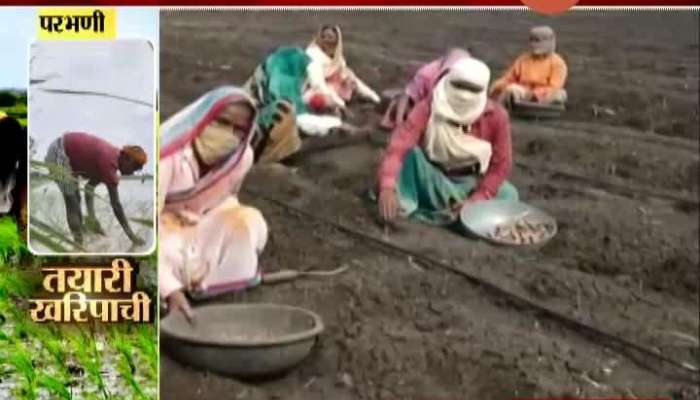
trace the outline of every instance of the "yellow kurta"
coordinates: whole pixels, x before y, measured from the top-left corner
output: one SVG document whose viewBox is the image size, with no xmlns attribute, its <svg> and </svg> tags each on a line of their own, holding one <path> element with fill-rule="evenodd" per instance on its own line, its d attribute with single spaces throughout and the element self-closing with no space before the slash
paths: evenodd
<svg viewBox="0 0 700 400">
<path fill-rule="evenodd" d="M 508 86 L 512 84 L 516 84 L 524 87 L 530 91 L 540 101 L 550 98 L 553 94 L 563 89 L 566 81 L 568 70 L 567 65 L 560 55 L 553 53 L 543 56 L 535 56 L 531 52 L 527 52 L 518 57 L 513 64 L 491 87 L 491 96 L 496 97 Z"/>
</svg>

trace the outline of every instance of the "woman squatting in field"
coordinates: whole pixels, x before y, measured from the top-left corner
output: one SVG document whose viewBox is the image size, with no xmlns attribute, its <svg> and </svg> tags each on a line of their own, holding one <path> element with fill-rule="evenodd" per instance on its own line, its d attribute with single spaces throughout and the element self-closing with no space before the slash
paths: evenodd
<svg viewBox="0 0 700 400">
<path fill-rule="evenodd" d="M 204 298 L 257 285 L 261 278 L 257 259 L 267 243 L 268 228 L 263 216 L 257 209 L 239 204 L 238 193 L 253 162 L 253 151 L 250 145 L 254 130 L 257 113 L 253 99 L 243 90 L 235 87 L 221 87 L 206 94 L 166 121 L 162 126 L 162 135 L 159 171 L 160 244 L 159 249 L 159 290 L 169 309 L 181 312 L 190 320 L 193 316 L 186 296 L 187 292 Z"/>
<path fill-rule="evenodd" d="M 472 58 L 461 58 L 449 67 L 444 67 L 430 94 L 414 106 L 405 122 L 394 130 L 378 171 L 379 212 L 386 221 L 394 219 L 399 213 L 437 224 L 450 224 L 456 221 L 458 212 L 465 204 L 494 198 L 518 200 L 518 191 L 506 179 L 510 174 L 512 166 L 511 132 L 508 114 L 502 106 L 487 99 L 490 70 L 482 61 Z"/>
<path fill-rule="evenodd" d="M 533 27 L 530 32 L 530 49 L 518 57 L 506 72 L 492 86 L 490 90 L 491 97 L 508 106 L 523 101 L 532 101 L 540 103 L 565 103 L 567 99 L 567 94 L 564 88 L 567 76 L 567 65 L 560 55 L 556 53 L 556 40 L 554 31 L 548 26 Z"/>
</svg>

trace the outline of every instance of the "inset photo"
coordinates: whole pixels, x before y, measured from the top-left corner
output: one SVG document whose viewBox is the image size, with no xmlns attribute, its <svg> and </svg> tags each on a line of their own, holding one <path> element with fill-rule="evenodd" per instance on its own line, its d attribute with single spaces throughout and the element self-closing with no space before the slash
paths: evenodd
<svg viewBox="0 0 700 400">
<path fill-rule="evenodd" d="M 41 41 L 33 43 L 30 48 L 29 119 L 30 152 L 29 195 L 29 247 L 35 254 L 125 254 L 140 255 L 152 252 L 155 244 L 155 168 L 157 157 L 155 150 L 156 95 L 154 46 L 148 41 L 139 39 L 124 39 L 112 41 Z"/>
</svg>

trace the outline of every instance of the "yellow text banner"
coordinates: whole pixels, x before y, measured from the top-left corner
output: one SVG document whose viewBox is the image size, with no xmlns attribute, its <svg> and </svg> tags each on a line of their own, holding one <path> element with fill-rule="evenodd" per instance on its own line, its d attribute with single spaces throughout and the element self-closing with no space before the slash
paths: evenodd
<svg viewBox="0 0 700 400">
<path fill-rule="evenodd" d="M 113 8 L 40 8 L 38 14 L 37 18 L 38 40 L 111 40 L 116 39 L 117 25 L 117 10 Z"/>
</svg>

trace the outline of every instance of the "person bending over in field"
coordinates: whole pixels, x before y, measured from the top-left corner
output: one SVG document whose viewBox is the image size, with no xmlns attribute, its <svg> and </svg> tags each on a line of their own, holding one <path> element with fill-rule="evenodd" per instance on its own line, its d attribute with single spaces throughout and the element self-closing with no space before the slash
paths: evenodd
<svg viewBox="0 0 700 400">
<path fill-rule="evenodd" d="M 52 178 L 58 185 L 65 201 L 67 222 L 76 243 L 83 245 L 83 233 L 87 229 L 99 234 L 105 235 L 95 215 L 94 204 L 94 194 L 96 186 L 102 183 L 106 185 L 114 214 L 128 237 L 136 246 L 146 243 L 132 231 L 119 198 L 118 187 L 121 175 L 131 175 L 143 168 L 147 161 L 147 155 L 141 147 L 128 145 L 120 149 L 103 139 L 87 133 L 69 132 L 56 139 L 49 147 L 45 160 L 49 168 Z M 81 209 L 80 178 L 86 178 L 85 193 L 88 215 L 84 222 Z"/>
</svg>

